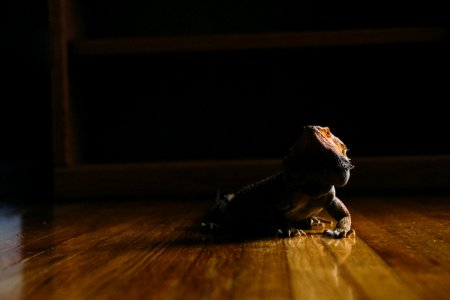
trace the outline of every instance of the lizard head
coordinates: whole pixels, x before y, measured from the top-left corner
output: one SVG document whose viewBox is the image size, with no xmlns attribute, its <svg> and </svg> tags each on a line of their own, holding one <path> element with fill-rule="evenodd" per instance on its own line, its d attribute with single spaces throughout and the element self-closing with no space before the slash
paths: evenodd
<svg viewBox="0 0 450 300">
<path fill-rule="evenodd" d="M 311 126 L 305 126 L 300 147 L 303 146 L 315 147 L 319 150 L 327 150 L 332 152 L 336 155 L 345 160 L 350 161 L 347 155 L 348 148 L 346 146 L 339 138 L 333 135 L 328 127 L 315 126 L 309 125 Z"/>
<path fill-rule="evenodd" d="M 332 134 L 329 128 L 315 125 L 303 126 L 303 132 L 299 138 L 290 149 L 290 153 L 283 161 L 283 166 L 285 171 L 291 178 L 295 178 L 296 184 L 301 184 L 320 183 L 341 186 L 345 185 L 349 178 L 350 174 L 349 170 L 354 167 L 351 163 L 347 154 L 348 148 L 339 138 Z"/>
</svg>

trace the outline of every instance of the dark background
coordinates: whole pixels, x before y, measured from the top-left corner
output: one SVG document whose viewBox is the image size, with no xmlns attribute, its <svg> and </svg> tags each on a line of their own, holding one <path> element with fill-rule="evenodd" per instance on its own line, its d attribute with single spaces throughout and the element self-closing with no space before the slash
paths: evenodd
<svg viewBox="0 0 450 300">
<path fill-rule="evenodd" d="M 10 0 L 2 3 L 1 50 L 1 68 L 2 76 L 0 104 L 0 198 L 33 197 L 44 198 L 51 196 L 51 164 L 52 160 L 51 127 L 50 75 L 49 70 L 49 30 L 47 1 L 39 0 L 14 1 Z"/>
<path fill-rule="evenodd" d="M 318 48 L 185 53 L 144 56 L 75 57 L 70 61 L 71 75 L 75 80 L 74 109 L 83 133 L 81 150 L 83 162 L 92 163 L 140 162 L 147 161 L 205 159 L 276 158 L 283 156 L 303 125 L 312 124 L 327 126 L 346 143 L 352 156 L 403 155 L 430 155 L 449 154 L 447 110 L 449 69 L 448 48 L 447 43 Z M 445 10 L 435 3 L 344 2 L 299 2 L 291 4 L 268 1 L 231 1 L 212 3 L 205 1 L 158 1 L 129 1 L 118 4 L 97 0 L 81 2 L 87 7 L 83 11 L 84 32 L 87 38 L 285 31 L 343 29 L 400 26 L 447 26 Z M 0 131 L 2 138 L 0 153 L 0 196 L 10 197 L 35 195 L 51 196 L 52 145 L 49 58 L 49 29 L 47 0 L 25 1 L 7 1 L 6 23 L 2 27 L 2 54 L 3 88 L 0 109 Z"/>
</svg>

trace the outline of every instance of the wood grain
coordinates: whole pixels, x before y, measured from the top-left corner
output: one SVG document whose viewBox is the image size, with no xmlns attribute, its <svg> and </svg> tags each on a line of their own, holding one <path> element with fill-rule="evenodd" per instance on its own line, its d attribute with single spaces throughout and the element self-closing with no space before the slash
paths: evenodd
<svg viewBox="0 0 450 300">
<path fill-rule="evenodd" d="M 62 203 L 37 207 L 0 207 L 0 299 L 227 299 L 446 299 L 450 290 L 450 220 L 450 196 L 378 197 L 368 195 L 348 197 L 342 200 L 349 205 L 357 237 L 338 240 L 328 239 L 318 235 L 288 239 L 274 238 L 236 242 L 215 241 L 197 231 L 200 218 L 209 210 L 211 203 L 206 201 L 187 201 L 181 198 L 171 201 L 149 201 Z"/>
<path fill-rule="evenodd" d="M 450 291 L 450 261 L 449 256 L 450 246 L 450 198 L 446 197 L 411 196 L 399 198 L 382 199 L 374 197 L 365 197 L 352 202 L 353 220 L 360 237 L 365 241 L 394 269 L 399 272 L 402 277 L 422 299 L 445 299 Z"/>
</svg>

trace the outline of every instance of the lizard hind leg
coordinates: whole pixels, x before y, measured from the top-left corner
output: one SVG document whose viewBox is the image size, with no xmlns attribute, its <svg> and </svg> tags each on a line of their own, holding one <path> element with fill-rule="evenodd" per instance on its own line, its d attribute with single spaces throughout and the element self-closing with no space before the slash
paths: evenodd
<svg viewBox="0 0 450 300">
<path fill-rule="evenodd" d="M 284 218 L 281 218 L 277 224 L 273 227 L 275 230 L 275 236 L 278 237 L 288 237 L 286 238 L 298 237 L 298 236 L 302 237 L 308 235 L 303 230 Z"/>
</svg>

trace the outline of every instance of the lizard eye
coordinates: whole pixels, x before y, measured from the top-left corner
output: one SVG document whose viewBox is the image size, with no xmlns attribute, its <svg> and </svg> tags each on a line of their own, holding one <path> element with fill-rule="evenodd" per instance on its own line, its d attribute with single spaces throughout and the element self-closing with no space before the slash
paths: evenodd
<svg viewBox="0 0 450 300">
<path fill-rule="evenodd" d="M 328 138 L 332 137 L 331 136 L 331 133 L 328 127 L 327 126 L 324 130 L 324 135 Z"/>
</svg>

